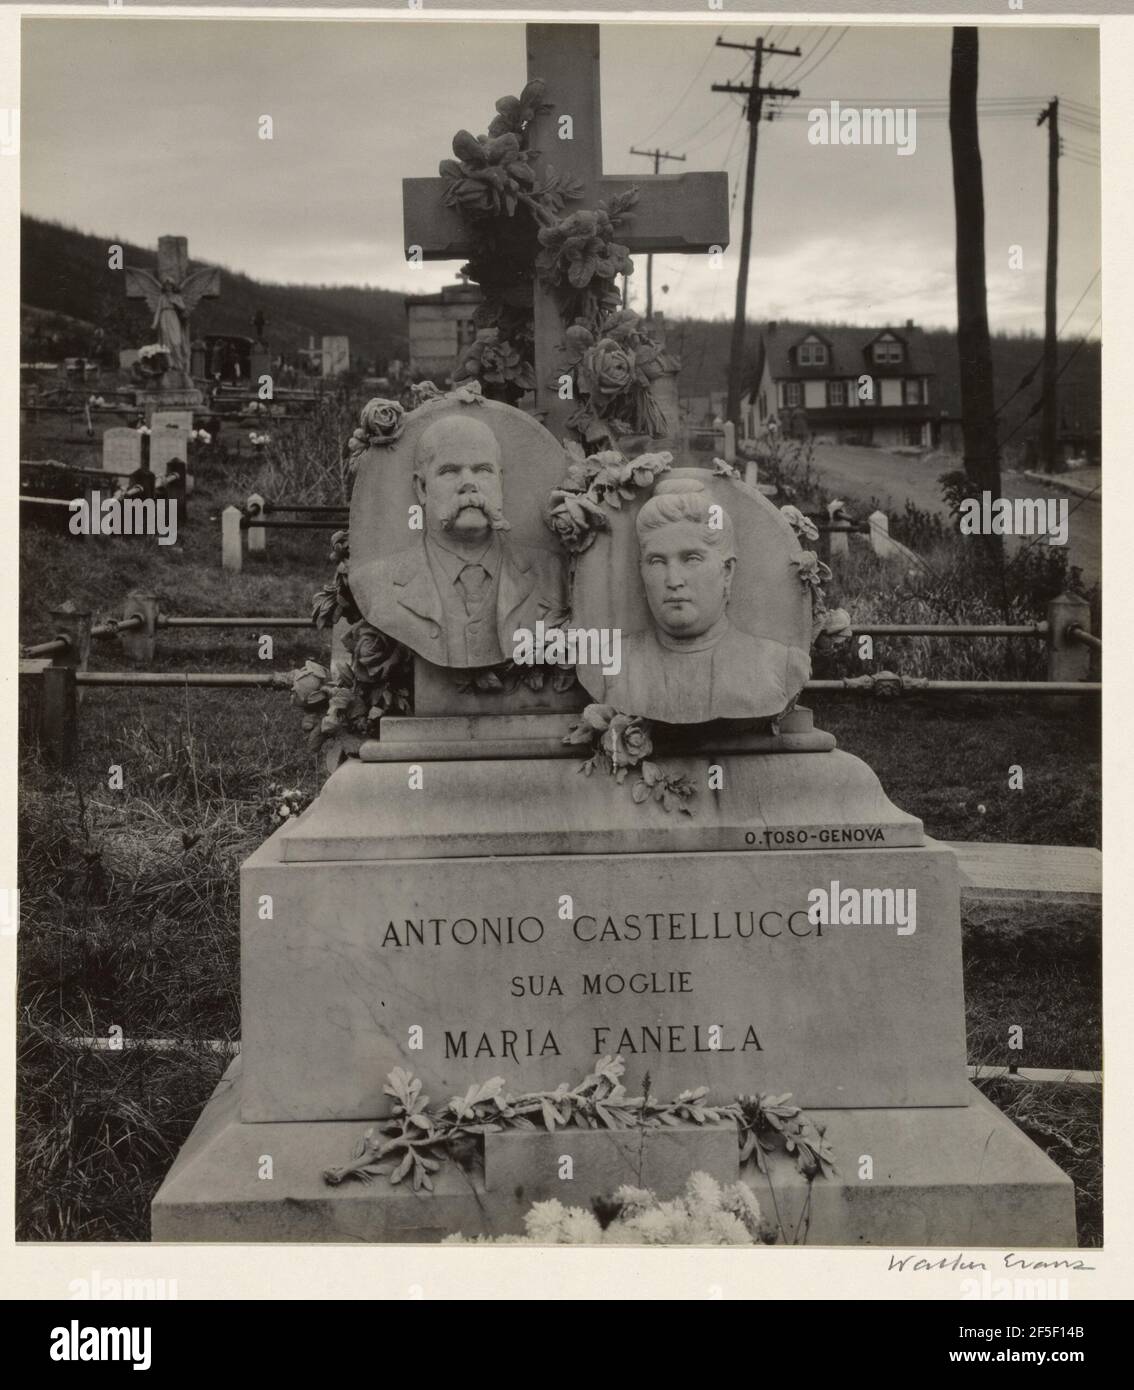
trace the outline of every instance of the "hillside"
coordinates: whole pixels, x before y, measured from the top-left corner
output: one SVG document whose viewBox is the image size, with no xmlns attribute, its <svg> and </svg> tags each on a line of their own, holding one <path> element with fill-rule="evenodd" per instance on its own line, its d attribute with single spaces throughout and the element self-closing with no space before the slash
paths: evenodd
<svg viewBox="0 0 1134 1390">
<path fill-rule="evenodd" d="M 108 245 L 123 245 L 125 264 L 151 268 L 156 265 L 156 247 L 143 248 L 115 237 L 88 235 L 56 223 L 22 217 L 21 301 L 24 308 L 21 349 L 23 360 L 90 353 L 90 335 L 96 325 L 103 329 L 108 353 L 144 343 L 148 316 L 144 303 L 126 300 L 122 272 L 108 269 Z M 293 286 L 260 282 L 222 267 L 222 294 L 218 300 L 203 300 L 192 317 L 194 337 L 216 332 L 254 336 L 251 320 L 259 308 L 267 320 L 266 335 L 274 352 L 291 353 L 308 342 L 308 335 L 347 334 L 353 355 L 384 363 L 391 357 L 405 358 L 408 350 L 403 297 L 399 292 L 343 286 Z M 60 336 L 53 342 L 44 336 L 45 327 Z M 60 323 L 59 314 L 76 323 Z"/>
<path fill-rule="evenodd" d="M 109 355 L 121 347 L 137 347 L 146 339 L 145 305 L 125 299 L 122 273 L 107 268 L 107 248 L 116 238 L 87 235 L 56 223 L 22 217 L 22 357 L 24 361 L 91 353 L 93 328 L 102 326 Z M 193 318 L 194 335 L 223 332 L 252 336 L 252 316 L 262 308 L 273 351 L 288 354 L 325 333 L 348 334 L 353 355 L 382 370 L 390 358 L 409 358 L 404 303 L 400 292 L 344 286 L 300 286 L 265 283 L 222 268 L 222 297 L 201 302 Z M 667 343 L 683 360 L 679 386 L 682 396 L 700 396 L 725 388 L 731 327 L 728 320 L 670 319 Z M 1059 365 L 1070 362 L 1059 381 L 1060 418 L 1062 424 L 1097 430 L 1101 416 L 1100 394 L 1101 344 L 1092 341 L 1077 349 L 1077 339 L 1060 343 Z M 1039 360 L 1043 343 L 1035 336 L 997 334 L 992 343 L 997 402 L 1005 400 Z M 925 333 L 936 364 L 936 408 L 953 417 L 961 412 L 955 332 L 931 327 Z M 1018 427 L 1039 394 L 1039 376 L 1016 396 L 1003 412 L 1002 438 Z M 156 250 L 122 241 L 126 263 L 152 267 Z M 748 328 L 749 382 L 754 370 L 760 324 Z M 780 332 L 823 325 L 780 320 Z M 1016 439 L 1028 438 L 1037 431 L 1037 417 L 1021 427 Z"/>
</svg>

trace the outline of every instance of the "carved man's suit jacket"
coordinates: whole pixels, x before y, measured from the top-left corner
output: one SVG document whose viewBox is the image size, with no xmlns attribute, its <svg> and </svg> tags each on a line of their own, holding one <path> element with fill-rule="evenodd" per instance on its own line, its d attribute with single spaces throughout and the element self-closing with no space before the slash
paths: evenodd
<svg viewBox="0 0 1134 1390">
<path fill-rule="evenodd" d="M 364 566 L 350 576 L 351 588 L 362 612 L 374 626 L 434 664 L 445 666 L 466 664 L 448 652 L 442 602 L 422 539 L 413 547 Z M 503 659 L 513 650 L 513 632 L 518 628 L 534 629 L 535 620 L 566 608 L 565 575 L 561 558 L 548 552 L 514 543 L 502 535 L 500 572 L 496 603 L 496 629 Z"/>
</svg>

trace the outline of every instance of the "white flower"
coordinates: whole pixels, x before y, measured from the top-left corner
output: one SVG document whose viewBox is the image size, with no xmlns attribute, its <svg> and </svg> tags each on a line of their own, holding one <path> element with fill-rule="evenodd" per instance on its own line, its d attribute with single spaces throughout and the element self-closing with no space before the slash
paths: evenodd
<svg viewBox="0 0 1134 1390">
<path fill-rule="evenodd" d="M 687 1196 L 690 1204 L 713 1208 L 719 1207 L 721 1195 L 721 1189 L 715 1179 L 705 1172 L 697 1171 L 690 1176 L 687 1183 Z"/>
<path fill-rule="evenodd" d="M 537 1243 L 550 1244 L 559 1243 L 560 1230 L 566 1211 L 558 1200 L 552 1200 L 535 1203 L 525 1215 L 525 1227 L 528 1237 Z"/>
<path fill-rule="evenodd" d="M 568 1210 L 562 1223 L 560 1241 L 573 1244 L 597 1244 L 602 1241 L 603 1231 L 595 1217 L 590 1213 L 581 1208 L 574 1207 Z"/>
<path fill-rule="evenodd" d="M 671 1222 L 665 1211 L 660 1209 L 644 1211 L 627 1224 L 644 1244 L 666 1244 L 671 1242 Z"/>
</svg>

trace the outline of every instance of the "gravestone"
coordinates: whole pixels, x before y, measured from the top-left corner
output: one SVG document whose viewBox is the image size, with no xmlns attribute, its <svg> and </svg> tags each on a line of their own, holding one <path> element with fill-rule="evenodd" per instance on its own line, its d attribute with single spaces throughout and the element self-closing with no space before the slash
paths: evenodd
<svg viewBox="0 0 1134 1390">
<path fill-rule="evenodd" d="M 155 1240 L 411 1241 L 519 1230 L 531 1200 L 557 1194 L 581 1207 L 628 1181 L 674 1196 L 696 1169 L 735 1182 L 739 1165 L 733 1121 L 659 1129 L 489 1129 L 472 1172 L 444 1163 L 426 1193 L 379 1178 L 366 1184 L 323 1179 L 348 1164 L 367 1126 L 391 1113 L 387 1077 L 400 1069 L 418 1076 L 436 1107 L 497 1076 L 513 1094 L 576 1084 L 604 1057 L 621 1056 L 627 1094 L 667 1097 L 704 1086 L 706 1102 L 787 1091 L 824 1126 L 840 1171 L 808 1185 L 784 1153 L 770 1157 L 781 1223 L 816 1244 L 1062 1245 L 1075 1241 L 1072 1183 L 966 1080 L 958 876 L 955 856 L 889 800 L 868 765 L 839 749 L 796 701 L 807 678 L 808 558 L 779 514 L 754 490 L 706 469 L 664 469 L 635 481 L 589 546 L 570 558 L 535 523 L 563 461 L 554 381 L 557 324 L 551 297 L 536 289 L 536 376 L 551 428 L 462 391 L 413 411 L 395 437 L 360 454 L 352 500 L 350 582 L 362 613 L 415 653 L 414 714 L 382 719 L 381 733 L 331 775 L 312 807 L 274 833 L 242 866 L 242 1048 L 153 1202 Z M 572 618 L 624 635 L 625 682 L 583 661 L 570 709 L 525 706 L 509 688 L 471 695 L 466 677 L 556 603 L 571 569 Z M 529 73 L 549 78 L 549 96 L 576 113 L 573 167 L 600 197 L 596 28 L 529 26 Z M 691 227 L 716 215 L 712 183 L 699 210 L 687 198 L 699 185 L 654 178 L 635 227 L 642 251 L 698 244 Z M 407 183 L 407 236 L 435 258 L 462 255 L 462 229 L 431 180 Z M 810 911 L 817 890 L 840 906 L 844 889 L 863 901 L 916 902 L 916 926 L 825 924 Z M 575 738 L 585 705 L 612 757 L 633 779 L 608 776 Z M 631 719 L 643 692 L 658 703 L 650 726 Z M 763 1176 L 744 1170 L 759 1199 L 772 1208 Z"/>
<path fill-rule="evenodd" d="M 266 344 L 256 342 L 252 347 L 250 355 L 250 383 L 254 390 L 258 391 L 262 384 L 262 377 L 272 377 L 272 360 L 270 350 Z"/>
<path fill-rule="evenodd" d="M 113 427 L 105 430 L 102 437 L 102 465 L 103 471 L 122 480 L 127 479 L 142 466 L 143 448 L 143 436 L 138 430 L 125 427 Z"/>
<path fill-rule="evenodd" d="M 729 240 L 728 176 L 720 172 L 688 172 L 677 175 L 608 175 L 603 172 L 599 70 L 600 36 L 598 25 L 531 24 L 526 27 L 528 78 L 546 80 L 550 110 L 537 114 L 530 127 L 531 147 L 555 153 L 548 159 L 560 177 L 577 181 L 582 200 L 572 206 L 594 208 L 601 202 L 637 189 L 639 197 L 628 225 L 619 229 L 618 238 L 631 252 L 693 254 L 725 249 Z M 406 248 L 417 247 L 425 260 L 464 260 L 473 252 L 466 226 L 456 209 L 444 203 L 445 179 L 436 177 L 403 179 L 404 232 Z M 563 437 L 575 403 L 560 398 L 559 379 L 567 364 L 563 322 L 554 296 L 536 277 L 533 281 L 534 331 L 537 364 L 535 402 L 540 418 L 556 438 Z M 572 116 L 572 139 L 560 140 L 558 121 L 563 114 Z"/>
<path fill-rule="evenodd" d="M 193 411 L 155 410 L 150 417 L 150 467 L 156 480 L 165 477 L 172 462 L 177 461 L 188 465 L 189 442 L 193 426 Z"/>
<path fill-rule="evenodd" d="M 387 1183 L 328 1185 L 322 1172 L 347 1164 L 363 1129 L 388 1112 L 387 1075 L 402 1067 L 439 1103 L 499 1075 L 513 1094 L 578 1082 L 602 1056 L 622 1056 L 628 1093 L 666 1096 L 707 1086 L 706 1103 L 786 1090 L 824 1126 L 841 1172 L 807 1186 L 783 1154 L 772 1162 L 781 1222 L 791 1235 L 807 1220 L 812 1243 L 1061 1245 L 1075 1240 L 1071 1182 L 966 1080 L 958 877 L 955 856 L 889 801 L 873 773 L 795 707 L 783 715 L 652 726 L 657 763 L 697 787 L 687 816 L 604 775 L 580 776 L 580 747 L 563 741 L 578 714 L 516 712 L 505 694 L 498 714 L 423 714 L 383 719 L 380 736 L 332 774 L 312 808 L 276 832 L 242 867 L 242 1049 L 153 1204 L 156 1240 L 424 1240 L 449 1234 L 518 1231 L 532 1197 L 553 1195 L 563 1156 L 575 1163 L 569 1201 L 580 1206 L 643 1173 L 668 1196 L 697 1168 L 734 1182 L 739 1170 L 732 1124 L 638 1132 L 614 1145 L 601 1130 L 486 1133 L 481 1171 L 442 1167 L 427 1195 Z M 573 593 L 600 618 L 656 625 L 670 640 L 658 679 L 673 689 L 698 679 L 732 630 L 788 650 L 802 638 L 798 541 L 760 494 L 706 470 L 676 469 L 642 488 L 623 524 L 579 559 Z M 539 425 L 504 405 L 444 399 L 413 413 L 396 445 L 363 454 L 352 504 L 352 579 L 362 611 L 400 623 L 392 606 L 408 600 L 403 638 L 430 650 L 446 617 L 430 587 L 444 580 L 404 521 L 414 494 L 443 514 L 448 494 L 433 482 L 488 455 L 468 544 L 500 578 L 536 535 L 528 527 L 559 449 Z M 828 889 L 837 901 L 842 889 L 916 896 L 915 926 L 824 924 L 809 913 L 812 892 Z M 647 577 L 658 532 L 687 562 L 699 544 L 709 576 L 690 580 L 690 595 L 669 606 Z M 744 543 L 712 542 L 701 511 L 720 497 Z M 538 591 L 555 585 L 554 543 L 542 540 L 548 564 L 529 562 Z M 759 685 L 773 649 L 740 644 Z M 508 549 L 494 551 L 502 495 Z M 273 1157 L 273 1182 L 257 1177 L 263 1154 Z M 761 1176 L 748 1174 L 758 1199 L 769 1200 Z M 861 1154 L 874 1156 L 871 1178 L 862 1178 Z M 619 586 L 613 608 L 601 575 Z M 408 492 L 415 467 L 425 494 Z M 506 442 L 494 471 L 492 441 Z"/>
<path fill-rule="evenodd" d="M 349 338 L 343 335 L 323 335 L 321 345 L 322 375 L 327 378 L 337 376 L 348 370 L 350 365 Z"/>
<path fill-rule="evenodd" d="M 203 267 L 190 272 L 187 238 L 175 236 L 160 236 L 158 246 L 156 273 L 138 267 L 126 267 L 126 293 L 128 298 L 144 300 L 152 318 L 150 324 L 151 340 L 164 347 L 168 361 L 166 370 L 138 391 L 138 403 L 150 409 L 166 406 L 201 404 L 203 396 L 193 384 L 190 327 L 190 316 L 202 298 L 218 298 L 220 293 L 220 273 L 216 267 Z"/>
</svg>

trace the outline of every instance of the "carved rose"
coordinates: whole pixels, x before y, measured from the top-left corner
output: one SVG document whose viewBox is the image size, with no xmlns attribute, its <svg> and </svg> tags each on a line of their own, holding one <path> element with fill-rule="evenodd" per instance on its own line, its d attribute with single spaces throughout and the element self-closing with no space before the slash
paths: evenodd
<svg viewBox="0 0 1134 1390">
<path fill-rule="evenodd" d="M 632 355 L 611 338 L 603 338 L 585 351 L 580 366 L 580 385 L 589 397 L 608 402 L 624 392 L 634 380 L 634 363 Z"/>
<path fill-rule="evenodd" d="M 443 394 L 431 379 L 418 383 L 411 384 L 410 391 L 415 408 L 430 400 L 440 398 Z"/>
<path fill-rule="evenodd" d="M 803 551 L 800 556 L 791 562 L 798 568 L 799 578 L 804 585 L 820 591 L 824 582 L 831 578 L 832 571 L 813 551 Z"/>
<path fill-rule="evenodd" d="M 800 540 L 816 541 L 819 536 L 818 528 L 812 520 L 793 505 L 785 505 L 780 508 L 781 514 L 788 522 Z"/>
<path fill-rule="evenodd" d="M 298 705 L 319 704 L 325 697 L 325 684 L 329 678 L 327 668 L 309 659 L 301 669 L 293 673 L 292 688 L 293 698 Z"/>
<path fill-rule="evenodd" d="M 372 442 L 391 443 L 399 437 L 404 429 L 404 420 L 405 412 L 398 402 L 375 397 L 362 408 L 360 420 L 363 430 L 372 437 Z"/>
<path fill-rule="evenodd" d="M 556 489 L 550 494 L 547 524 L 566 549 L 575 553 L 582 553 L 593 543 L 598 529 L 608 524 L 600 506 L 587 496 Z"/>
<path fill-rule="evenodd" d="M 652 752 L 652 742 L 646 727 L 639 718 L 617 713 L 601 736 L 601 745 L 615 769 L 636 766 Z"/>
<path fill-rule="evenodd" d="M 836 608 L 827 611 L 824 616 L 823 625 L 823 635 L 836 645 L 853 637 L 853 629 L 849 613 L 843 608 Z"/>
</svg>

